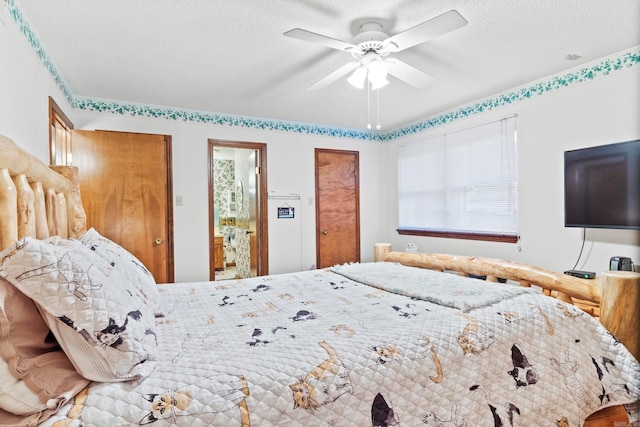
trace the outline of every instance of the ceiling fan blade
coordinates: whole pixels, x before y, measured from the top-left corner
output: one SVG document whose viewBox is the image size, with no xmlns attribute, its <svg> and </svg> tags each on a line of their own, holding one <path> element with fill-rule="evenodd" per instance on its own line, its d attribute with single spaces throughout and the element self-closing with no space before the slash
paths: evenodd
<svg viewBox="0 0 640 427">
<path fill-rule="evenodd" d="M 360 49 L 356 45 L 326 36 L 298 28 L 295 28 L 284 33 L 284 35 L 290 37 L 305 41 L 322 45 L 334 49 L 349 52 Z"/>
<path fill-rule="evenodd" d="M 389 52 L 398 52 L 427 41 L 467 25 L 467 21 L 455 10 L 451 10 L 413 27 L 407 30 L 390 37 L 384 41 L 382 50 Z"/>
<path fill-rule="evenodd" d="M 327 86 L 336 81 L 342 77 L 346 75 L 360 66 L 360 63 L 356 61 L 345 64 L 325 77 L 309 87 L 308 90 L 316 90 L 321 89 Z"/>
<path fill-rule="evenodd" d="M 433 77 L 395 58 L 389 58 L 384 60 L 384 64 L 386 65 L 387 72 L 397 78 L 415 87 L 419 88 L 423 87 L 435 79 Z"/>
</svg>

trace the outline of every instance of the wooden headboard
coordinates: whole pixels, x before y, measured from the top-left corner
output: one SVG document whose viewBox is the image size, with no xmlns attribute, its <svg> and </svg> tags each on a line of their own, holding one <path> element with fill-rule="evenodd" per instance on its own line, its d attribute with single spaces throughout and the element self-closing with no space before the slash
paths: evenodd
<svg viewBox="0 0 640 427">
<path fill-rule="evenodd" d="M 86 231 L 86 214 L 81 200 L 77 168 L 70 166 L 49 166 L 19 147 L 10 139 L 0 134 L 0 251 L 24 237 L 32 237 L 40 239 L 55 235 L 74 238 L 79 237 Z"/>
<path fill-rule="evenodd" d="M 624 271 L 610 271 L 602 273 L 597 279 L 583 279 L 521 263 L 488 258 L 460 256 L 444 254 L 390 252 L 384 257 L 384 261 L 395 262 L 410 266 L 442 271 L 456 272 L 462 275 L 486 276 L 488 281 L 497 282 L 499 278 L 518 282 L 522 287 L 539 286 L 546 294 L 575 305 L 592 315 L 599 318 L 600 322 L 621 342 L 626 346 L 636 359 L 640 360 L 640 332 L 637 326 L 640 322 L 640 273 Z"/>
</svg>

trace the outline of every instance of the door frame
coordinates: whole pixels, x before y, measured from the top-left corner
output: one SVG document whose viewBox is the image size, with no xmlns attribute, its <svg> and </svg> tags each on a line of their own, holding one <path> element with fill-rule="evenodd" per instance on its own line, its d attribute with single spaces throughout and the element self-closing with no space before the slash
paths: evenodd
<svg viewBox="0 0 640 427">
<path fill-rule="evenodd" d="M 256 201 L 259 220 L 256 225 L 258 262 L 257 271 L 257 276 L 267 275 L 269 270 L 268 261 L 268 211 L 267 198 L 268 194 L 267 177 L 267 143 L 221 140 L 209 138 L 208 141 L 207 159 L 208 165 L 208 203 L 209 217 L 208 221 L 209 247 L 209 265 L 210 281 L 215 280 L 215 261 L 213 256 L 215 243 L 214 192 L 214 167 L 213 160 L 215 147 L 222 147 L 257 150 L 259 159 L 259 167 L 258 180 L 259 196 Z"/>
</svg>

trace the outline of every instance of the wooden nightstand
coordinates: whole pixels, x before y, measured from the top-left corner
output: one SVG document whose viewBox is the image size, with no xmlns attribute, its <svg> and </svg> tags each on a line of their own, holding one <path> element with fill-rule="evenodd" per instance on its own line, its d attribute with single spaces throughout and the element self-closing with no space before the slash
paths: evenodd
<svg viewBox="0 0 640 427">
<path fill-rule="evenodd" d="M 224 250 L 223 241 L 224 237 L 220 236 L 214 236 L 214 257 L 215 267 L 214 265 L 215 270 L 224 270 Z"/>
</svg>

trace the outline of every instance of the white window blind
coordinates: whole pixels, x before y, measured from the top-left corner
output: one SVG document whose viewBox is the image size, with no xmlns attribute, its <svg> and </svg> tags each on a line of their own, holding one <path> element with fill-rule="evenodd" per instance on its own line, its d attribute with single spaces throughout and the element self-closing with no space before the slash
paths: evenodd
<svg viewBox="0 0 640 427">
<path fill-rule="evenodd" d="M 437 232 L 503 236 L 517 236 L 517 188 L 516 165 L 516 117 L 510 117 L 498 121 L 444 135 L 419 142 L 398 147 L 399 199 L 399 231 L 409 233 L 420 230 Z"/>
</svg>

